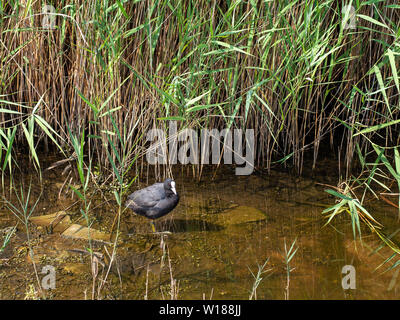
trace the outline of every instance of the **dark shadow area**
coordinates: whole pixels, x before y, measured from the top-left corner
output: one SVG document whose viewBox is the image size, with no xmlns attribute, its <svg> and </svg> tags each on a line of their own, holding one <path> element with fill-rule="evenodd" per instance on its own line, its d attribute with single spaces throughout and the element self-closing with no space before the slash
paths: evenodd
<svg viewBox="0 0 400 320">
<path fill-rule="evenodd" d="M 220 225 L 212 223 L 198 219 L 169 219 L 162 221 L 163 220 L 155 221 L 156 232 L 187 233 L 195 232 L 214 231 L 219 231 L 224 229 L 224 227 Z M 150 223 L 144 224 L 139 222 L 135 223 L 134 221 L 125 221 L 121 229 L 124 232 L 131 235 L 138 234 L 152 234 Z"/>
<path fill-rule="evenodd" d="M 193 232 L 204 231 L 219 231 L 224 229 L 224 227 L 220 225 L 212 223 L 198 219 L 172 219 L 167 221 L 161 222 L 155 222 L 157 231 L 169 231 L 173 233 Z"/>
</svg>

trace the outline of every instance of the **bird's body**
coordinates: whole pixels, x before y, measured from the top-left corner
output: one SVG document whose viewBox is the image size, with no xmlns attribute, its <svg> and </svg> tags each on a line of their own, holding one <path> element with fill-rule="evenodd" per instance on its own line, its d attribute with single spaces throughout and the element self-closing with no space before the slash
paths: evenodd
<svg viewBox="0 0 400 320">
<path fill-rule="evenodd" d="M 125 204 L 128 208 L 132 209 L 135 213 L 146 217 L 153 220 L 161 217 L 169 213 L 175 208 L 179 201 L 179 196 L 175 188 L 175 183 L 172 179 L 167 179 L 162 183 L 156 183 L 143 189 L 136 191 L 129 196 Z"/>
</svg>

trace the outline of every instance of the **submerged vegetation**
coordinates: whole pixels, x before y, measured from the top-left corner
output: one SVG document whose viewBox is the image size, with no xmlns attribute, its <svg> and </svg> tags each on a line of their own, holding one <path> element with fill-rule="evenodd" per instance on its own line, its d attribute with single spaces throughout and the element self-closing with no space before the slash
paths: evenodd
<svg viewBox="0 0 400 320">
<path fill-rule="evenodd" d="M 340 201 L 323 212 L 329 214 L 328 223 L 341 212 L 349 212 L 354 236 L 361 235 L 360 220 L 395 252 L 389 261 L 400 253 L 396 244 L 380 230 L 382 226 L 364 206 L 371 199 L 382 200 L 400 210 L 400 157 L 399 153 L 400 105 L 400 6 L 397 0 L 380 1 L 305 0 L 195 1 L 138 0 L 94 1 L 52 1 L 9 1 L 0 3 L 0 124 L 0 165 L 2 177 L 2 194 L 4 199 L 18 189 L 15 175 L 34 168 L 40 180 L 44 171 L 63 166 L 68 173 L 64 185 L 78 197 L 82 216 L 89 230 L 92 224 L 90 213 L 92 195 L 105 186 L 110 187 L 116 204 L 111 231 L 113 245 L 110 261 L 115 261 L 125 193 L 138 177 L 151 167 L 157 179 L 172 175 L 172 164 L 149 166 L 145 157 L 149 144 L 145 133 L 154 128 L 168 129 L 171 120 L 178 122 L 178 129 L 255 129 L 254 153 L 256 169 L 269 171 L 276 166 L 290 167 L 300 175 L 307 165 L 313 169 L 324 166 L 324 156 L 338 160 L 339 184 L 327 191 Z M 5 200 L 27 229 L 28 219 L 36 204 L 30 211 L 21 191 L 21 210 Z M 95 288 L 98 266 L 88 233 L 93 280 L 92 298 L 99 297 L 104 283 Z M 285 247 L 287 282 L 285 297 L 289 298 L 290 262 L 296 252 L 293 242 L 289 250 Z M 59 160 L 45 169 L 41 158 L 50 151 L 56 153 Z M 268 259 L 256 274 L 250 299 L 254 298 Z M 201 180 L 203 164 L 192 164 L 188 173 Z M 173 277 L 170 260 L 171 297 L 178 297 L 179 285 Z M 29 154 L 29 169 L 21 165 L 22 153 Z M 4 249 L 14 231 L 10 229 L 0 251 Z"/>
</svg>

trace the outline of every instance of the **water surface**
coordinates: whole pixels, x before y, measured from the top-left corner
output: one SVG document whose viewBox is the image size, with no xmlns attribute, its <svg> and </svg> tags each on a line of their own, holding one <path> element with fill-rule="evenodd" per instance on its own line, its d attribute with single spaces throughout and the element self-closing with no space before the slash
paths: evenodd
<svg viewBox="0 0 400 320">
<path fill-rule="evenodd" d="M 362 241 L 353 241 L 349 218 L 344 215 L 334 220 L 332 225 L 324 226 L 326 220 L 321 213 L 325 207 L 334 204 L 334 199 L 323 191 L 328 187 L 320 184 L 335 184 L 335 179 L 323 175 L 306 178 L 300 178 L 273 170 L 270 175 L 257 173 L 250 176 L 235 176 L 230 168 L 217 171 L 205 171 L 200 182 L 181 170 L 174 174 L 181 200 L 174 212 L 156 222 L 157 231 L 171 233 L 167 234 L 153 234 L 147 219 L 124 211 L 120 228 L 122 233 L 117 252 L 117 262 L 112 267 L 105 283 L 97 296 L 103 299 L 170 299 L 171 295 L 180 299 L 247 299 L 251 296 L 260 299 L 397 299 L 397 269 L 382 274 L 386 267 L 375 270 L 392 252 L 385 248 L 373 254 L 379 243 L 378 238 L 364 228 Z M 92 277 L 89 255 L 80 253 L 88 247 L 87 241 L 64 238 L 58 233 L 30 225 L 34 256 L 39 272 L 44 265 L 53 265 L 56 269 L 56 288 L 45 292 L 48 299 L 83 299 L 92 297 Z M 6 249 L 0 254 L 0 299 L 35 298 L 34 287 L 36 283 L 31 259 L 28 253 L 26 232 L 21 224 Z M 64 180 L 59 172 L 51 172 L 44 175 L 43 192 L 34 216 L 65 210 L 73 222 L 85 224 L 79 212 L 80 204 L 70 193 L 59 192 Z M 117 209 L 110 190 L 104 189 L 93 196 L 91 214 L 94 223 L 92 227 L 108 232 Z M 388 227 L 387 233 L 395 230 L 397 210 L 380 202 L 371 212 Z M 354 265 L 356 272 L 356 290 L 342 289 L 342 268 L 346 265 Z M 112 253 L 112 246 L 95 242 L 94 250 L 104 255 L 105 268 L 99 265 L 96 287 L 107 274 L 107 252 Z M 16 221 L 4 205 L 0 210 L 1 245 L 8 227 L 15 225 Z M 297 251 L 290 263 L 291 272 L 288 277 L 285 261 L 285 242 L 288 249 L 294 241 Z M 257 271 L 268 260 L 256 291 L 252 291 Z M 156 181 L 150 177 L 131 187 L 131 191 Z M 33 185 L 32 198 L 39 197 L 41 186 Z"/>
</svg>

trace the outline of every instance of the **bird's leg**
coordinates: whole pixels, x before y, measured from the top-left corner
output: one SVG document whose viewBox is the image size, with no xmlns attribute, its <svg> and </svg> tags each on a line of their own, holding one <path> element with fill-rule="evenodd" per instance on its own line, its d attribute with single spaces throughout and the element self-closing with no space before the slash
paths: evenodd
<svg viewBox="0 0 400 320">
<path fill-rule="evenodd" d="M 156 232 L 154 221 L 150 221 L 150 225 L 151 223 L 153 233 L 157 233 Z"/>
<path fill-rule="evenodd" d="M 150 223 L 152 227 L 152 230 L 154 234 L 171 234 L 171 232 L 169 231 L 164 231 L 156 232 L 155 224 L 153 220 L 151 220 Z"/>
</svg>

